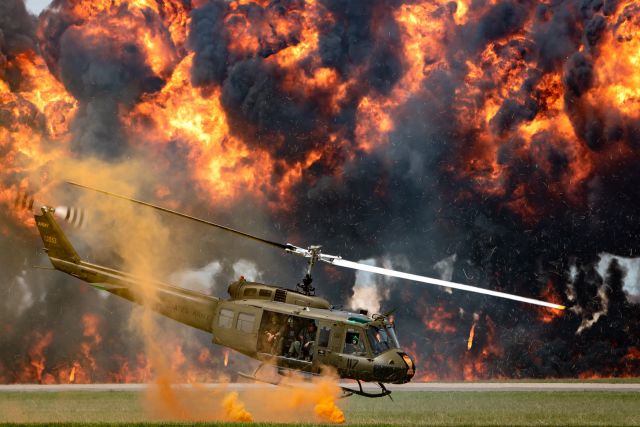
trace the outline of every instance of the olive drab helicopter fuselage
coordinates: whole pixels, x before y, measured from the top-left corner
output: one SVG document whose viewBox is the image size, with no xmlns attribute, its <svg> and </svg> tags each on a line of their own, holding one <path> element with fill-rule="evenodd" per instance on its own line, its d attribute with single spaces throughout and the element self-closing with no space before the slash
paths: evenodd
<svg viewBox="0 0 640 427">
<path fill-rule="evenodd" d="M 336 256 L 321 253 L 319 245 L 305 249 L 289 244 L 277 243 L 223 226 L 143 202 L 99 190 L 92 190 L 199 222 L 308 258 L 308 270 L 297 290 L 248 281 L 242 277 L 228 287 L 229 296 L 226 300 L 146 278 L 136 277 L 125 272 L 82 260 L 56 221 L 54 208 L 43 206 L 35 216 L 35 221 L 45 246 L 45 250 L 54 268 L 89 283 L 93 286 L 149 308 L 176 321 L 212 334 L 212 342 L 226 347 L 262 362 L 252 375 L 240 374 L 259 381 L 266 381 L 256 376 L 262 366 L 273 365 L 278 367 L 277 373 L 300 372 L 310 375 L 319 375 L 326 366 L 332 369 L 342 378 L 357 380 L 359 389 L 343 388 L 345 395 L 355 394 L 371 397 L 387 396 L 391 393 L 383 384 L 388 383 L 400 384 L 409 382 L 415 374 L 415 365 L 412 359 L 401 349 L 396 336 L 394 325 L 387 316 L 379 314 L 370 315 L 363 311 L 356 313 L 334 309 L 327 300 L 315 295 L 311 282 L 311 269 L 316 262 L 320 261 L 347 268 L 362 270 L 394 277 L 506 298 L 562 310 L 565 306 L 476 287 L 351 262 Z M 377 383 L 380 387 L 380 393 L 365 392 L 360 381 Z M 147 290 L 150 285 L 153 289 L 152 298 Z M 87 189 L 83 185 L 70 183 Z"/>
<path fill-rule="evenodd" d="M 120 271 L 84 261 L 78 255 L 53 216 L 54 208 L 42 207 L 42 213 L 34 217 L 49 258 L 55 268 L 89 283 L 93 286 L 133 302 L 147 305 L 155 311 L 179 322 L 212 334 L 214 343 L 224 346 L 267 364 L 275 365 L 280 368 L 319 375 L 325 367 L 332 367 L 341 378 L 382 383 L 405 383 L 411 380 L 415 372 L 414 362 L 399 347 L 393 326 L 385 316 L 354 313 L 332 309 L 327 300 L 288 289 L 247 281 L 243 278 L 231 284 L 228 289 L 230 298 L 226 300 L 163 283 L 135 277 Z M 143 281 L 154 288 L 151 302 L 148 295 L 140 286 Z M 364 395 L 371 395 L 360 389 L 348 391 Z M 383 387 L 381 393 L 372 395 L 387 395 L 388 391 Z M 305 333 L 305 329 L 312 329 L 311 334 Z"/>
</svg>

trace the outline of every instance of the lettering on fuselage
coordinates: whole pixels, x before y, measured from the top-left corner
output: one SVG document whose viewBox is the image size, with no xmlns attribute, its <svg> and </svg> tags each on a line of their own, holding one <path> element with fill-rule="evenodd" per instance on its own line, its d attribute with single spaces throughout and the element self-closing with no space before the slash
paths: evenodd
<svg viewBox="0 0 640 427">
<path fill-rule="evenodd" d="M 198 310 L 189 308 L 188 306 L 176 304 L 169 304 L 155 303 L 152 307 L 153 310 L 163 313 L 173 313 L 180 314 L 186 316 L 190 316 L 196 319 L 211 321 L 213 317 L 213 314 L 204 313 Z"/>
</svg>

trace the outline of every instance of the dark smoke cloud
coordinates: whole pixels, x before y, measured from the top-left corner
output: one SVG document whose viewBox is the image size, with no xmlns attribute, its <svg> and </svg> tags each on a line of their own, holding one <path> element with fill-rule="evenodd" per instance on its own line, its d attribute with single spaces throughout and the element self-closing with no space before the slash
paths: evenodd
<svg viewBox="0 0 640 427">
<path fill-rule="evenodd" d="M 192 80 L 195 85 L 206 87 L 217 85 L 222 86 L 222 101 L 234 131 L 250 143 L 266 148 L 278 157 L 291 163 L 299 160 L 318 144 L 326 144 L 330 133 L 340 131 L 352 136 L 355 126 L 355 109 L 362 98 L 371 92 L 387 93 L 402 75 L 403 67 L 398 55 L 401 45 L 397 25 L 390 14 L 397 5 L 393 2 L 322 2 L 334 23 L 323 27 L 319 37 L 320 65 L 334 69 L 345 78 L 356 72 L 362 72 L 365 84 L 356 88 L 339 113 L 327 113 L 321 105 L 326 102 L 324 93 L 303 94 L 298 90 L 286 89 L 283 84 L 287 71 L 271 60 L 270 55 L 299 42 L 299 28 L 304 6 L 303 2 L 274 2 L 264 7 L 253 4 L 241 5 L 231 10 L 227 2 L 211 1 L 193 12 L 188 45 L 195 51 Z M 249 33 L 258 39 L 259 47 L 255 55 L 244 56 L 232 52 L 226 47 L 232 41 L 227 29 L 245 21 Z M 265 26 L 263 21 L 270 16 L 287 19 L 297 25 L 289 35 L 273 35 L 271 27 Z M 311 64 L 301 63 L 305 73 L 312 74 L 315 70 Z"/>
<path fill-rule="evenodd" d="M 191 29 L 188 42 L 191 49 L 196 52 L 191 70 L 193 83 L 197 86 L 203 86 L 222 83 L 226 73 L 226 61 L 228 54 L 226 47 L 228 40 L 224 30 L 224 16 L 226 9 L 225 2 L 210 2 L 191 12 Z"/>
<path fill-rule="evenodd" d="M 384 93 L 393 87 L 402 74 L 402 63 L 397 53 L 402 49 L 397 24 L 392 17 L 393 10 L 401 3 L 396 1 L 382 2 L 370 2 L 326 0 L 321 2 L 332 15 L 334 23 L 324 28 L 319 41 L 319 51 L 323 65 L 334 68 L 344 76 L 348 76 L 353 73 L 355 68 L 364 66 L 367 84 Z"/>
<path fill-rule="evenodd" d="M 5 80 L 14 90 L 19 84 L 21 79 L 20 70 L 13 68 L 7 68 L 9 60 L 21 53 L 32 52 L 35 46 L 35 29 L 33 19 L 28 13 L 22 0 L 7 0 L 0 3 L 0 79 Z"/>
<path fill-rule="evenodd" d="M 17 0 L 8 0 L 3 2 L 0 8 L 0 29 L 2 36 L 2 53 L 5 55 L 14 55 L 34 48 L 34 23 L 31 16 L 27 12 L 23 1 Z"/>
<path fill-rule="evenodd" d="M 153 93 L 161 89 L 165 83 L 164 77 L 155 74 L 148 63 L 143 47 L 135 32 L 125 32 L 123 28 L 116 27 L 109 31 L 109 20 L 127 20 L 134 25 L 148 26 L 163 37 L 164 43 L 174 49 L 170 36 L 161 19 L 157 14 L 149 12 L 142 19 L 122 5 L 114 17 L 99 15 L 95 21 L 80 20 L 70 12 L 72 5 L 59 0 L 42 14 L 39 36 L 42 53 L 50 69 L 64 85 L 68 92 L 80 102 L 80 110 L 73 127 L 76 132 L 75 149 L 79 154 L 98 154 L 106 158 L 116 158 L 123 155 L 128 144 L 118 116 L 119 108 L 130 108 L 145 94 Z"/>
</svg>

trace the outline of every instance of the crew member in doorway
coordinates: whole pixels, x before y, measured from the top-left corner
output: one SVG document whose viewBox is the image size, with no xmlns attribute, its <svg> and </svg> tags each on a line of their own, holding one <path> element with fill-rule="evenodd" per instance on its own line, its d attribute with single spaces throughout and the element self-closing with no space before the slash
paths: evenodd
<svg viewBox="0 0 640 427">
<path fill-rule="evenodd" d="M 313 347 L 317 328 L 314 321 L 312 320 L 307 323 L 306 327 L 302 328 L 299 332 L 296 340 L 291 345 L 289 351 L 292 357 L 305 360 L 310 361 L 313 353 Z"/>
</svg>

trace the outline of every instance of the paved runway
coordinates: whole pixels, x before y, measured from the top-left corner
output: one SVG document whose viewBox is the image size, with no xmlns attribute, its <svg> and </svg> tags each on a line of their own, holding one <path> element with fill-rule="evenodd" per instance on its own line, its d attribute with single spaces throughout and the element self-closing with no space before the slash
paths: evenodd
<svg viewBox="0 0 640 427">
<path fill-rule="evenodd" d="M 640 383 L 562 382 L 433 382 L 426 383 L 412 383 L 401 385 L 390 385 L 386 387 L 394 392 L 474 392 L 507 391 L 513 392 L 524 391 L 543 391 L 547 392 L 570 391 L 578 392 L 585 391 L 607 391 L 640 392 Z M 11 385 L 0 385 L 0 392 L 49 392 L 72 391 L 141 391 L 150 386 L 146 384 L 72 384 L 50 385 L 24 384 L 13 384 Z M 203 384 L 208 388 L 226 387 L 228 389 L 237 391 L 274 387 L 270 385 L 251 383 L 231 383 L 229 384 Z M 366 390 L 374 390 L 378 387 L 373 384 L 364 384 Z M 341 385 L 357 389 L 357 384 L 351 383 L 341 383 Z M 177 385 L 177 387 L 189 387 L 189 385 Z"/>
</svg>

